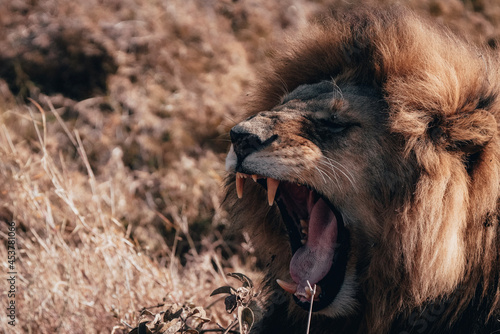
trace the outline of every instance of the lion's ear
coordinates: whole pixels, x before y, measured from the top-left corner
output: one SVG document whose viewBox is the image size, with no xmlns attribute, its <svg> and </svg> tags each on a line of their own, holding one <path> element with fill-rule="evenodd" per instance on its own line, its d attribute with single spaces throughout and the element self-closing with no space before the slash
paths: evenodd
<svg viewBox="0 0 500 334">
<path fill-rule="evenodd" d="M 472 112 L 448 116 L 442 124 L 443 128 L 442 130 L 446 136 L 448 149 L 461 151 L 467 154 L 475 154 L 482 150 L 490 141 L 497 132 L 497 123 L 495 117 L 489 112 L 485 110 L 479 109 Z"/>
</svg>

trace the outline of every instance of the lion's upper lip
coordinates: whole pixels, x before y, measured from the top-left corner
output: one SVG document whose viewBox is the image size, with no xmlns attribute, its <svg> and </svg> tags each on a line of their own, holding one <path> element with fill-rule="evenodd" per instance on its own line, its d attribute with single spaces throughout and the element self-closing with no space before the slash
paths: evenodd
<svg viewBox="0 0 500 334">
<path fill-rule="evenodd" d="M 313 309 L 317 311 L 327 306 L 332 302 L 342 285 L 347 259 L 348 239 L 344 230 L 340 213 L 331 205 L 329 201 L 309 186 L 274 179 L 255 174 L 236 173 L 236 186 L 239 199 L 243 197 L 243 186 L 246 178 L 251 178 L 267 188 L 269 205 L 277 204 L 279 208 L 288 232 L 293 255 L 290 264 L 290 272 L 293 282 L 278 281 L 279 285 L 286 291 L 292 293 L 297 303 L 307 309 L 312 296 L 310 287 L 317 285 L 317 292 L 314 298 L 315 302 Z"/>
</svg>

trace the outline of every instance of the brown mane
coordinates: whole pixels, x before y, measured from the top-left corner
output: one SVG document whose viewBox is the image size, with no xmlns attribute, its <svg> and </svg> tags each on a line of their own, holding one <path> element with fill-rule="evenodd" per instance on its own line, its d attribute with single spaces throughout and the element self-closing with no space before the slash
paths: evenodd
<svg viewBox="0 0 500 334">
<path fill-rule="evenodd" d="M 269 69 L 263 72 L 247 106 L 248 115 L 267 110 L 279 103 L 284 94 L 303 84 L 333 79 L 338 82 L 375 87 L 384 98 L 389 116 L 391 133 L 403 143 L 402 155 L 409 165 L 417 167 L 419 175 L 412 193 L 402 206 L 388 211 L 380 241 L 364 271 L 362 290 L 363 300 L 360 333 L 386 333 L 409 320 L 413 311 L 443 303 L 447 306 L 440 319 L 442 328 L 452 328 L 455 323 L 469 318 L 480 321 L 498 322 L 500 305 L 500 231 L 498 206 L 500 195 L 500 140 L 498 132 L 500 121 L 500 84 L 498 59 L 490 51 L 473 46 L 442 27 L 438 27 L 401 8 L 385 10 L 372 8 L 323 20 L 278 51 Z M 253 206 L 251 212 L 234 198 L 234 185 L 231 181 L 228 185 L 228 200 L 235 220 L 252 229 L 253 237 L 262 258 L 274 257 L 268 266 L 270 281 L 286 270 L 273 263 L 288 261 L 287 238 L 276 239 L 280 232 L 279 214 L 275 208 Z M 448 252 L 453 246 L 465 249 L 465 254 Z M 248 198 L 262 196 L 259 189 L 253 189 Z"/>
</svg>

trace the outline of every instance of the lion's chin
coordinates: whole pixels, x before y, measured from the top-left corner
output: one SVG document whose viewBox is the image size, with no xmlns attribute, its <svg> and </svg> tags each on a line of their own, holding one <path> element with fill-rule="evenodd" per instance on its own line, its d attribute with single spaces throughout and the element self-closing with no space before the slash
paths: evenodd
<svg viewBox="0 0 500 334">
<path fill-rule="evenodd" d="M 286 291 L 293 294 L 293 298 L 298 305 L 309 311 L 312 301 L 312 311 L 320 311 L 332 304 L 344 284 L 349 250 L 349 234 L 343 223 L 342 215 L 326 198 L 309 186 L 253 175 L 252 178 L 267 189 L 269 205 L 277 204 L 288 232 L 292 255 L 289 270 L 292 282 L 277 280 L 278 284 Z M 251 176 L 243 173 L 237 173 L 236 180 L 238 195 L 241 198 L 244 179 Z"/>
</svg>

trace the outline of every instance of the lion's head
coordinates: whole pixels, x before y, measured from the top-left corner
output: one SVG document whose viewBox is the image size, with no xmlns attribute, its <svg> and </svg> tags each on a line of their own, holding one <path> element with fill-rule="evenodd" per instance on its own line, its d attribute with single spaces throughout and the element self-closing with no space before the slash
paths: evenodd
<svg viewBox="0 0 500 334">
<path fill-rule="evenodd" d="M 267 270 L 266 280 L 270 290 L 283 289 L 294 299 L 287 312 L 296 320 L 303 316 L 298 307 L 308 309 L 313 299 L 313 309 L 327 324 L 330 320 L 349 332 L 382 333 L 412 328 L 411 316 L 437 304 L 444 306 L 444 312 L 425 329 L 458 328 L 463 332 L 499 326 L 496 318 L 500 302 L 498 201 L 500 192 L 500 146 L 498 128 L 500 113 L 498 62 L 490 52 L 472 46 L 442 28 L 438 28 L 399 8 L 372 10 L 330 19 L 313 27 L 279 53 L 251 96 L 247 118 L 231 129 L 232 145 L 225 164 L 229 173 L 228 202 L 235 221 L 252 231 L 253 239 Z M 313 296 L 310 286 L 318 288 Z"/>
</svg>

